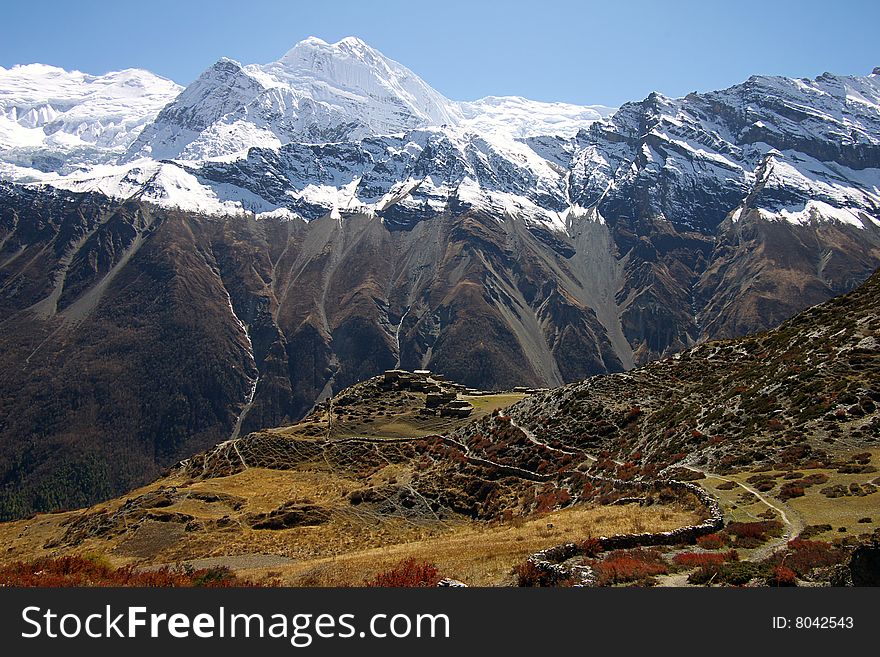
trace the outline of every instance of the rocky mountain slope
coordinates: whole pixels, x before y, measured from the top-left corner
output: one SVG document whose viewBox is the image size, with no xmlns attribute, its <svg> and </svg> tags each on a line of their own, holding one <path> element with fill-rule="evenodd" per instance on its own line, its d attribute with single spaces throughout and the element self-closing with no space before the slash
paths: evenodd
<svg viewBox="0 0 880 657">
<path fill-rule="evenodd" d="M 880 442 L 880 341 L 880 271 L 853 292 L 808 309 L 773 330 L 733 340 L 709 342 L 630 372 L 593 378 L 532 396 L 508 410 L 513 420 L 542 440 L 568 447 L 576 446 L 606 453 L 612 470 L 622 467 L 640 470 L 649 476 L 692 468 L 699 471 L 730 472 L 749 467 L 812 467 L 835 460 L 839 454 L 877 447 Z M 465 435 L 482 430 L 477 423 L 463 430 Z"/>
<path fill-rule="evenodd" d="M 25 114 L 41 116 L 33 146 L 18 141 L 0 154 L 0 358 L 5 436 L 2 480 L 11 515 L 98 499 L 150 478 L 159 467 L 230 436 L 299 419 L 325 396 L 390 367 L 433 368 L 475 387 L 555 386 L 597 374 L 623 371 L 704 341 L 762 330 L 862 282 L 880 263 L 880 76 L 822 76 L 814 80 L 756 77 L 727 90 L 672 99 L 657 94 L 614 111 L 503 97 L 464 103 L 446 99 L 413 73 L 355 38 L 331 44 L 309 38 L 273 64 L 245 66 L 222 59 L 176 96 L 172 85 L 135 72 L 107 75 L 97 97 L 68 88 L 99 81 L 23 66 L 3 91 L 5 120 L 21 127 Z M 71 133 L 90 141 L 80 160 L 64 150 L 71 172 L 57 161 L 51 136 Z M 57 98 L 75 98 L 68 119 L 48 120 Z M 134 451 L 124 459 L 111 458 L 118 440 Z M 49 93 L 46 75 L 64 89 Z M 129 442 L 132 417 L 140 428 Z"/>
<path fill-rule="evenodd" d="M 674 99 L 655 93 L 602 119 L 604 110 L 508 98 L 462 103 L 446 99 L 410 71 L 354 37 L 332 44 L 309 38 L 272 64 L 244 66 L 224 58 L 170 102 L 141 133 L 124 156 L 87 171 L 64 176 L 6 164 L 7 179 L 149 201 L 160 205 L 219 215 L 250 213 L 310 221 L 354 215 L 372 216 L 391 231 L 412 230 L 417 224 L 470 211 L 494 218 L 499 229 L 508 221 L 538 239 L 544 252 L 562 255 L 576 282 L 559 281 L 564 296 L 595 311 L 621 364 L 642 363 L 707 338 L 738 335 L 771 326 L 801 309 L 852 288 L 879 264 L 880 76 L 820 76 L 813 80 L 758 76 L 728 89 Z M 542 375 L 547 384 L 571 379 Z M 507 288 L 522 283 L 507 276 Z"/>
</svg>

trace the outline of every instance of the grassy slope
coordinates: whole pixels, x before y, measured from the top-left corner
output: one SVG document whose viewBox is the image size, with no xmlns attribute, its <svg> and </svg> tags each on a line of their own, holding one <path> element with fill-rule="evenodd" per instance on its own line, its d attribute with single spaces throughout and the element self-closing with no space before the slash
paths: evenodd
<svg viewBox="0 0 880 657">
<path fill-rule="evenodd" d="M 606 507 L 581 504 L 559 510 L 500 521 L 479 520 L 445 509 L 437 513 L 384 505 L 401 488 L 413 488 L 417 474 L 412 459 L 398 458 L 389 450 L 387 462 L 365 468 L 358 453 L 352 453 L 349 460 L 333 461 L 326 454 L 291 464 L 287 470 L 248 467 L 229 475 L 192 479 L 181 469 L 123 497 L 81 511 L 41 515 L 31 519 L 0 525 L 0 540 L 7 548 L 0 563 L 64 554 L 100 555 L 114 565 L 135 565 L 149 568 L 164 564 L 189 563 L 199 567 L 228 566 L 253 581 L 268 580 L 295 585 L 356 585 L 410 556 L 436 563 L 442 574 L 480 585 L 511 583 L 511 568 L 533 552 L 558 543 L 604 534 L 670 529 L 696 521 L 695 512 L 670 503 L 646 507 Z M 425 403 L 422 393 L 391 391 L 378 398 L 364 398 L 347 408 L 337 407 L 332 440 L 342 440 L 354 436 L 385 438 L 415 437 L 457 428 L 468 420 L 420 416 L 414 411 Z M 290 500 L 315 505 L 329 514 L 326 522 L 280 530 L 253 529 L 248 522 L 251 515 L 271 512 Z M 322 445 L 326 431 L 326 413 L 317 412 L 300 423 L 265 433 L 301 445 Z M 78 523 L 115 514 L 124 515 L 112 530 L 87 536 L 82 540 L 57 544 Z M 522 398 L 518 393 L 471 397 L 478 418 Z M 356 490 L 377 490 L 388 497 L 373 504 L 352 505 L 349 494 Z M 125 514 L 127 509 L 142 507 L 160 519 Z M 174 514 L 187 514 L 187 522 L 173 521 Z M 169 498 L 156 503 L 156 495 Z"/>
</svg>

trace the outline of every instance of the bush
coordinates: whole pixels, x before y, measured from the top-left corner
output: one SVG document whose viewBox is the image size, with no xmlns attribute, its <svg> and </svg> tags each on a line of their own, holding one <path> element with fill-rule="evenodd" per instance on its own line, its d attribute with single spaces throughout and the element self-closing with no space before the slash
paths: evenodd
<svg viewBox="0 0 880 657">
<path fill-rule="evenodd" d="M 527 561 L 514 567 L 513 571 L 517 578 L 517 586 L 522 587 L 538 587 L 571 586 L 574 584 L 573 580 L 563 575 L 560 571 L 549 569 L 540 568 L 530 561 Z"/>
<path fill-rule="evenodd" d="M 597 538 L 588 538 L 581 543 L 580 548 L 583 554 L 589 557 L 595 557 L 603 551 L 602 541 Z"/>
<path fill-rule="evenodd" d="M 730 550 L 729 552 L 723 553 L 701 553 L 689 552 L 677 554 L 673 558 L 673 563 L 678 566 L 689 568 L 719 565 L 728 561 L 737 561 L 739 557 L 736 550 Z"/>
<path fill-rule="evenodd" d="M 702 549 L 713 550 L 720 549 L 728 545 L 728 540 L 727 535 L 723 533 L 713 533 L 707 535 L 701 536 L 697 538 L 697 543 Z"/>
<path fill-rule="evenodd" d="M 757 564 L 746 562 L 735 562 L 714 566 L 705 566 L 692 573 L 688 578 L 689 583 L 700 585 L 712 583 L 717 584 L 727 584 L 735 586 L 743 586 L 756 577 L 764 576 L 766 569 Z"/>
<path fill-rule="evenodd" d="M 784 566 L 791 570 L 801 577 L 807 576 L 813 569 L 818 568 L 832 566 L 843 562 L 846 557 L 845 551 L 823 541 L 814 541 L 798 538 L 789 541 L 786 551 L 775 553 L 768 560 L 769 564 L 775 566 Z"/>
<path fill-rule="evenodd" d="M 646 580 L 656 575 L 669 573 L 669 569 L 660 552 L 653 550 L 632 549 L 611 553 L 603 560 L 594 562 L 592 566 L 596 574 L 596 582 L 601 586 Z"/>
<path fill-rule="evenodd" d="M 413 557 L 401 562 L 390 570 L 377 574 L 375 578 L 365 584 L 369 587 L 396 588 L 435 587 L 440 580 L 438 569 L 432 564 L 425 562 L 418 562 Z"/>
<path fill-rule="evenodd" d="M 797 577 L 794 571 L 784 566 L 780 565 L 775 567 L 772 574 L 768 579 L 768 585 L 780 587 L 797 585 Z"/>
<path fill-rule="evenodd" d="M 763 571 L 758 565 L 747 562 L 739 562 L 726 564 L 720 568 L 721 579 L 726 583 L 736 586 L 741 586 L 746 584 L 754 578 L 762 575 Z"/>
<path fill-rule="evenodd" d="M 779 499 L 784 501 L 792 498 L 804 496 L 805 490 L 803 486 L 798 482 L 790 482 L 783 484 L 778 495 Z"/>
<path fill-rule="evenodd" d="M 756 522 L 733 522 L 728 524 L 726 528 L 726 532 L 738 538 L 754 538 L 764 540 L 768 535 L 778 535 L 783 529 L 783 524 L 778 521 L 758 521 Z"/>
<path fill-rule="evenodd" d="M 767 541 L 770 536 L 780 536 L 783 529 L 783 524 L 775 520 L 766 520 L 768 521 L 748 522 L 737 522 L 729 523 L 725 529 L 725 533 L 734 538 L 734 543 L 737 547 L 746 548 L 753 548 L 758 546 Z"/>
<path fill-rule="evenodd" d="M 816 535 L 826 532 L 832 531 L 832 526 L 829 524 L 818 524 L 816 525 L 807 525 L 801 532 L 798 537 L 801 539 L 809 539 Z"/>
<path fill-rule="evenodd" d="M 568 490 L 563 488 L 557 488 L 543 491 L 537 495 L 536 502 L 536 513 L 540 514 L 549 512 L 559 507 L 562 507 L 568 504 L 572 498 Z M 540 464 L 537 471 L 541 471 Z"/>
</svg>

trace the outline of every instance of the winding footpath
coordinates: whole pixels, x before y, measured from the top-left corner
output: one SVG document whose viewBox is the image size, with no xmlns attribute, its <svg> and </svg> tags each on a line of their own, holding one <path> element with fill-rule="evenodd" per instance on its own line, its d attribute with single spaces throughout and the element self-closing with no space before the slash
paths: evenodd
<svg viewBox="0 0 880 657">
<path fill-rule="evenodd" d="M 508 416 L 510 425 L 518 430 L 530 441 L 534 444 L 552 451 L 568 455 L 574 455 L 579 452 L 560 449 L 539 440 L 535 437 L 534 433 L 516 423 L 512 417 Z M 598 460 L 589 455 L 585 455 L 593 461 Z"/>
<path fill-rule="evenodd" d="M 781 537 L 753 551 L 748 560 L 754 562 L 764 560 L 802 532 L 805 526 L 803 521 L 795 511 L 780 501 L 773 502 L 753 487 L 745 483 L 711 472 L 684 464 L 684 468 L 705 476 L 733 483 L 752 494 L 764 504 L 778 513 L 786 529 Z"/>
</svg>

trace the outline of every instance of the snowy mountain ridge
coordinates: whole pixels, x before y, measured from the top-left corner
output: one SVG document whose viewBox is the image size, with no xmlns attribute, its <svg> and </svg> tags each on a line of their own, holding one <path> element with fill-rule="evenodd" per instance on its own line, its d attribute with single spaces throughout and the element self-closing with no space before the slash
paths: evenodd
<svg viewBox="0 0 880 657">
<path fill-rule="evenodd" d="M 736 221 L 753 210 L 761 217 L 792 222 L 835 221 L 860 226 L 880 223 L 880 76 L 819 76 L 815 80 L 757 76 L 728 89 L 674 99 L 656 93 L 616 110 L 532 101 L 516 97 L 489 97 L 469 102 L 450 101 L 405 67 L 351 36 L 332 45 L 310 36 L 273 63 L 244 65 L 224 57 L 183 90 L 144 72 L 126 71 L 97 78 L 59 71 L 34 77 L 37 96 L 7 71 L 0 72 L 0 175 L 10 180 L 125 197 L 135 194 L 154 203 L 215 214 L 268 213 L 309 220 L 352 212 L 378 216 L 390 226 L 407 227 L 444 211 L 471 207 L 565 234 L 575 220 L 604 221 L 639 196 L 642 207 L 682 228 L 710 232 L 725 218 Z M 108 91 L 102 95 L 74 94 L 75 76 Z M 70 117 L 59 122 L 57 96 L 82 99 L 65 110 Z M 48 93 L 62 79 L 66 94 Z M 20 79 L 30 67 L 16 67 Z"/>
<path fill-rule="evenodd" d="M 0 160 L 12 164 L 49 171 L 70 172 L 78 167 L 111 162 L 124 153 L 145 126 L 153 120 L 156 114 L 183 89 L 175 83 L 143 70 L 131 69 L 95 76 L 39 64 L 30 64 L 7 69 L 0 67 Z"/>
</svg>

